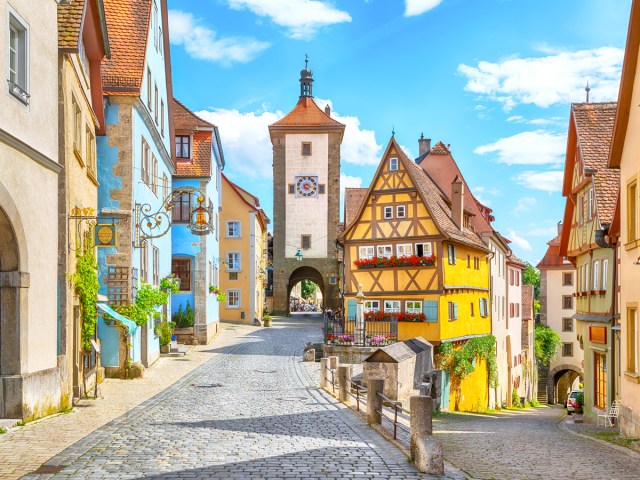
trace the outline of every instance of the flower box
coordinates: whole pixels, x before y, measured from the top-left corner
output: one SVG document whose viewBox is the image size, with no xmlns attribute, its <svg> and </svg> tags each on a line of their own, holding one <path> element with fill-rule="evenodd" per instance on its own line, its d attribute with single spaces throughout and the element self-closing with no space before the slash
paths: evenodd
<svg viewBox="0 0 640 480">
<path fill-rule="evenodd" d="M 368 259 L 361 259 L 353 261 L 353 265 L 359 269 L 374 268 L 399 267 L 409 267 L 430 266 L 434 266 L 436 262 L 436 255 L 427 256 L 405 255 L 406 256 L 376 257 Z"/>
</svg>

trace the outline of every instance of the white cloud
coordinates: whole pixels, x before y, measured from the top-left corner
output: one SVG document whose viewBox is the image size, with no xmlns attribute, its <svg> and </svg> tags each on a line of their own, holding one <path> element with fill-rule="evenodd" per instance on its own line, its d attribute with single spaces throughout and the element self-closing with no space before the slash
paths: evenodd
<svg viewBox="0 0 640 480">
<path fill-rule="evenodd" d="M 512 178 L 515 181 L 519 184 L 533 190 L 540 190 L 550 192 L 560 192 L 562 188 L 563 171 L 548 171 L 542 172 L 526 171 Z"/>
<path fill-rule="evenodd" d="M 516 246 L 526 251 L 533 251 L 532 247 L 528 240 L 519 236 L 514 230 L 510 230 L 508 235 L 508 239 Z"/>
<path fill-rule="evenodd" d="M 522 116 L 518 115 L 514 115 L 507 118 L 507 122 L 520 123 L 540 126 L 555 125 L 564 125 L 564 119 L 557 117 L 545 118 L 527 119 Z"/>
<path fill-rule="evenodd" d="M 534 227 L 527 231 L 527 236 L 536 236 L 545 237 L 550 239 L 555 237 L 557 234 L 557 226 L 553 226 L 549 227 Z"/>
<path fill-rule="evenodd" d="M 405 0 L 405 12 L 404 14 L 406 17 L 420 15 L 426 12 L 431 10 L 439 5 L 443 0 Z"/>
<path fill-rule="evenodd" d="M 170 43 L 183 46 L 188 55 L 196 59 L 211 61 L 225 66 L 229 66 L 234 63 L 246 63 L 252 60 L 259 54 L 271 45 L 266 42 L 262 42 L 251 38 L 239 37 L 216 38 L 216 32 L 207 26 L 202 24 L 190 13 L 171 9 L 168 13 L 170 26 Z"/>
<path fill-rule="evenodd" d="M 536 204 L 536 199 L 532 197 L 521 197 L 518 201 L 512 211 L 512 214 L 519 215 L 528 212 L 532 211 L 532 207 Z"/>
<path fill-rule="evenodd" d="M 327 2 L 318 0 L 227 0 L 230 7 L 237 10 L 247 9 L 259 16 L 268 17 L 277 25 L 287 28 L 291 38 L 304 39 L 312 37 L 317 30 L 325 26 L 346 22 L 351 22 L 352 18 L 347 12 L 337 9 Z"/>
<path fill-rule="evenodd" d="M 494 188 L 487 188 L 482 186 L 478 186 L 471 189 L 472 193 L 476 200 L 477 200 L 482 204 L 490 208 L 492 204 L 492 200 L 485 195 L 498 196 L 502 194 L 498 189 Z"/>
<path fill-rule="evenodd" d="M 480 99 L 500 102 L 507 111 L 519 104 L 533 104 L 545 108 L 558 103 L 580 102 L 585 100 L 585 87 L 588 80 L 592 89 L 590 101 L 616 101 L 623 56 L 623 48 L 603 47 L 597 49 L 574 51 L 559 51 L 546 48 L 542 51 L 547 56 L 528 58 L 510 57 L 497 62 L 479 61 L 475 67 L 462 64 L 458 65 L 458 71 L 468 78 L 465 90 L 480 95 Z"/>
<path fill-rule="evenodd" d="M 493 143 L 477 147 L 473 152 L 482 156 L 494 152 L 497 156 L 496 162 L 511 165 L 530 165 L 559 164 L 563 162 L 563 156 L 566 150 L 566 139 L 564 135 L 557 135 L 544 130 L 536 130 L 538 131 L 523 132 L 509 137 L 503 138 Z"/>
</svg>

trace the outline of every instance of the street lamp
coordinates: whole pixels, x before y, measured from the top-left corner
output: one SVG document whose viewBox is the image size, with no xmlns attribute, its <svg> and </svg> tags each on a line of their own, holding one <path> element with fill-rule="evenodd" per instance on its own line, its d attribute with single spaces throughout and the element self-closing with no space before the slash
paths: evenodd
<svg viewBox="0 0 640 480">
<path fill-rule="evenodd" d="M 301 249 L 299 247 L 295 255 L 297 261 L 302 261 L 303 259 L 303 254 Z"/>
</svg>

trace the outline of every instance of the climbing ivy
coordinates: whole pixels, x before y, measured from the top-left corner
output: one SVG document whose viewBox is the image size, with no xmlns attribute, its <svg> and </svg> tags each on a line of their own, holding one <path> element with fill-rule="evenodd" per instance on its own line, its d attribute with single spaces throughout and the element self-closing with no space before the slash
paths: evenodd
<svg viewBox="0 0 640 480">
<path fill-rule="evenodd" d="M 496 340 L 493 334 L 481 337 L 477 337 L 470 339 L 460 348 L 455 348 L 452 342 L 443 342 L 439 348 L 439 352 L 435 358 L 436 368 L 449 371 L 452 390 L 455 391 L 455 410 L 459 410 L 459 403 L 462 395 L 461 388 L 462 381 L 475 371 L 475 367 L 474 360 L 478 358 L 485 360 L 487 364 L 489 386 L 495 388 L 498 386 L 497 364 L 496 357 Z"/>
<path fill-rule="evenodd" d="M 549 327 L 544 325 L 535 325 L 535 354 L 538 361 L 545 365 L 547 365 L 555 356 L 557 351 L 562 344 L 561 336 L 555 331 Z"/>
<path fill-rule="evenodd" d="M 135 303 L 118 307 L 118 312 L 134 321 L 138 326 L 144 326 L 150 318 L 158 316 L 157 307 L 168 303 L 169 296 L 169 292 L 163 292 L 158 287 L 142 282 L 136 293 Z"/>
<path fill-rule="evenodd" d="M 99 282 L 97 272 L 97 262 L 95 257 L 93 244 L 89 238 L 85 239 L 83 248 L 76 253 L 76 272 L 70 276 L 70 280 L 74 283 L 76 293 L 79 297 L 82 323 L 81 330 L 82 346 L 84 350 L 88 351 L 92 348 L 90 340 L 94 338 L 96 330 L 97 312 L 96 305 L 99 288 Z"/>
</svg>

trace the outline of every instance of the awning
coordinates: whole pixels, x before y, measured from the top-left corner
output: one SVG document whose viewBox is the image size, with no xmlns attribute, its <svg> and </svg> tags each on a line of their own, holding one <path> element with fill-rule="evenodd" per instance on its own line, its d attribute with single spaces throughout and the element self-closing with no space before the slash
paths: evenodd
<svg viewBox="0 0 640 480">
<path fill-rule="evenodd" d="M 114 310 L 105 303 L 97 303 L 97 307 L 105 313 L 117 320 L 123 323 L 127 328 L 130 334 L 134 333 L 138 326 L 135 322 L 124 316 L 120 314 Z"/>
<path fill-rule="evenodd" d="M 578 320 L 584 321 L 595 322 L 599 322 L 606 323 L 612 321 L 612 315 L 601 315 L 593 314 L 575 313 L 571 318 Z"/>
</svg>

